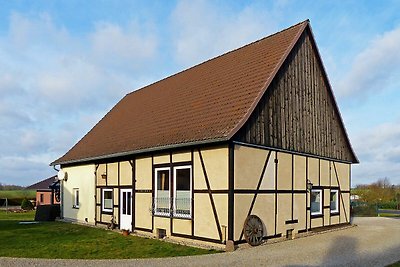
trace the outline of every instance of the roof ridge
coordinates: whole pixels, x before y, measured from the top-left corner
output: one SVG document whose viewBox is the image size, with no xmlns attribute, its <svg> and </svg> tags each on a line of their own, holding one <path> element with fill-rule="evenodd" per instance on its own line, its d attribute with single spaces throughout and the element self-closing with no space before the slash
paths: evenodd
<svg viewBox="0 0 400 267">
<path fill-rule="evenodd" d="M 126 96 L 130 95 L 134 93 L 142 90 L 146 88 L 154 85 L 168 79 L 181 74 L 199 66 L 209 62 L 217 59 L 223 56 L 227 55 L 254 44 L 265 40 L 273 37 L 283 32 L 287 31 L 304 23 L 308 23 L 308 25 L 310 21 L 311 20 L 307 19 L 305 20 L 293 25 L 274 33 L 267 36 L 261 38 L 255 41 L 253 41 L 242 46 L 228 51 L 224 53 L 214 57 L 208 59 L 204 61 L 187 68 L 168 76 L 149 84 L 143 87 L 137 89 L 126 94 Z"/>
</svg>

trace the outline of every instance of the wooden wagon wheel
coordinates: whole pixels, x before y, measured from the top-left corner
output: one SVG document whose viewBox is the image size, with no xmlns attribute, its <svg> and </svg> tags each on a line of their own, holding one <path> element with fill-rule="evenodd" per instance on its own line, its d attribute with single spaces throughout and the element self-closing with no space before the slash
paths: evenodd
<svg viewBox="0 0 400 267">
<path fill-rule="evenodd" d="M 252 246 L 257 246 L 261 244 L 263 240 L 264 232 L 263 224 L 261 220 L 258 216 L 254 215 L 250 215 L 246 218 L 243 229 L 244 235 L 246 242 Z"/>
</svg>

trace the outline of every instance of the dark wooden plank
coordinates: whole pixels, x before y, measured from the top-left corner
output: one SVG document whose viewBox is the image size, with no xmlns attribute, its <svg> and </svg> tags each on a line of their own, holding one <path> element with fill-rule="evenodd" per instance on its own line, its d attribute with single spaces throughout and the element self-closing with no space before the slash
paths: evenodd
<svg viewBox="0 0 400 267">
<path fill-rule="evenodd" d="M 332 95 L 328 88 L 320 60 L 317 56 L 313 41 L 307 31 L 300 37 L 298 42 L 291 52 L 252 114 L 246 123 L 233 139 L 235 140 L 252 144 L 262 145 L 329 158 L 351 161 L 352 155 L 348 145 Z"/>
</svg>

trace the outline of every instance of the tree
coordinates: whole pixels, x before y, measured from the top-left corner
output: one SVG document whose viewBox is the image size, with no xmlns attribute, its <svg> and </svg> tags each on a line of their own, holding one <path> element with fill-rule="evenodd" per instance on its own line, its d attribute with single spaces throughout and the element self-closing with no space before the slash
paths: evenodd
<svg viewBox="0 0 400 267">
<path fill-rule="evenodd" d="M 387 177 L 379 179 L 377 182 L 367 185 L 357 185 L 354 190 L 354 194 L 360 195 L 361 201 L 373 204 L 387 203 L 393 201 L 397 201 L 396 197 L 396 193 L 398 190 L 398 186 L 392 185 Z"/>
</svg>

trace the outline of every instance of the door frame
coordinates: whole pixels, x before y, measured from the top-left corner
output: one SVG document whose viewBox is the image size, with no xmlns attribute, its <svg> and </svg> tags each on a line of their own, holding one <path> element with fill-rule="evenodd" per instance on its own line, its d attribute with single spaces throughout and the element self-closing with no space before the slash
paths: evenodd
<svg viewBox="0 0 400 267">
<path fill-rule="evenodd" d="M 119 192 L 120 196 L 119 198 L 120 202 L 119 208 L 120 212 L 119 211 L 120 221 L 120 229 L 124 229 L 122 226 L 123 216 L 124 216 L 124 219 L 128 220 L 128 217 L 130 222 L 128 231 L 132 231 L 132 226 L 133 208 L 133 192 L 132 188 L 121 188 Z M 130 193 L 130 209 L 131 207 L 130 213 L 129 215 L 123 215 L 123 210 L 124 200 L 125 202 L 124 196 L 124 192 Z"/>
</svg>

